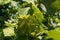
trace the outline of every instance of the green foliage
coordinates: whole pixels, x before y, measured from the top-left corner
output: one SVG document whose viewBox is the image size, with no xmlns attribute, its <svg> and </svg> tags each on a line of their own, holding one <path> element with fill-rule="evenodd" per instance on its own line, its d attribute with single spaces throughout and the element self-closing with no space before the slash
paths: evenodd
<svg viewBox="0 0 60 40">
<path fill-rule="evenodd" d="M 59 39 L 60 35 L 60 0 L 0 0 L 0 40 L 60 40 L 60 37 Z"/>
<path fill-rule="evenodd" d="M 59 36 L 60 38 L 60 31 L 58 30 L 52 30 L 47 33 L 47 38 L 46 36 L 47 39 L 51 38 L 53 40 L 60 40 Z"/>
</svg>

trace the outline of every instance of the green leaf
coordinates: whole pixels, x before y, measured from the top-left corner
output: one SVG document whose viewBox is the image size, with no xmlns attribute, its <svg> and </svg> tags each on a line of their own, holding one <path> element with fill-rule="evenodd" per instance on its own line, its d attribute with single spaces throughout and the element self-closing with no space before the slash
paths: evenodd
<svg viewBox="0 0 60 40">
<path fill-rule="evenodd" d="M 37 7 L 37 5 L 36 7 L 33 3 L 32 6 L 32 8 L 34 11 L 33 15 L 37 17 L 36 18 L 39 22 L 40 23 L 43 21 L 44 17 L 42 13 Z"/>
<path fill-rule="evenodd" d="M 17 26 L 16 23 L 12 23 L 5 21 L 5 25 L 9 27 L 13 27 Z"/>
<path fill-rule="evenodd" d="M 26 15 L 28 12 L 30 8 L 31 7 L 25 7 L 27 8 L 22 8 L 18 9 L 18 10 L 17 14 L 18 13 L 21 15 Z"/>
<path fill-rule="evenodd" d="M 3 0 L 3 3 L 6 4 L 12 1 L 10 0 Z"/>
<path fill-rule="evenodd" d="M 22 0 L 27 2 L 30 3 L 35 3 L 33 2 L 38 0 L 36 0 Z"/>
<path fill-rule="evenodd" d="M 9 27 L 4 29 L 3 28 L 3 32 L 4 36 L 14 36 L 15 35 L 14 30 L 14 28 L 13 27 Z"/>
<path fill-rule="evenodd" d="M 51 7 L 56 10 L 60 10 L 60 0 L 58 0 L 54 1 L 52 4 L 51 2 Z"/>
<path fill-rule="evenodd" d="M 55 11 L 60 10 L 60 0 L 41 0 L 42 3 L 45 4 L 46 7 L 48 12 L 50 13 L 54 12 Z M 51 12 L 49 12 L 49 11 L 50 11 Z"/>
<path fill-rule="evenodd" d="M 52 30 L 47 33 L 47 37 L 45 38 L 49 39 L 52 38 L 50 39 L 56 40 L 60 40 L 60 31 L 58 30 Z"/>
<path fill-rule="evenodd" d="M 3 0 L 0 0 L 0 5 L 4 4 L 3 3 Z"/>
<path fill-rule="evenodd" d="M 58 24 L 59 20 L 58 18 L 57 18 L 55 18 L 55 22 L 57 22 Z"/>
</svg>

